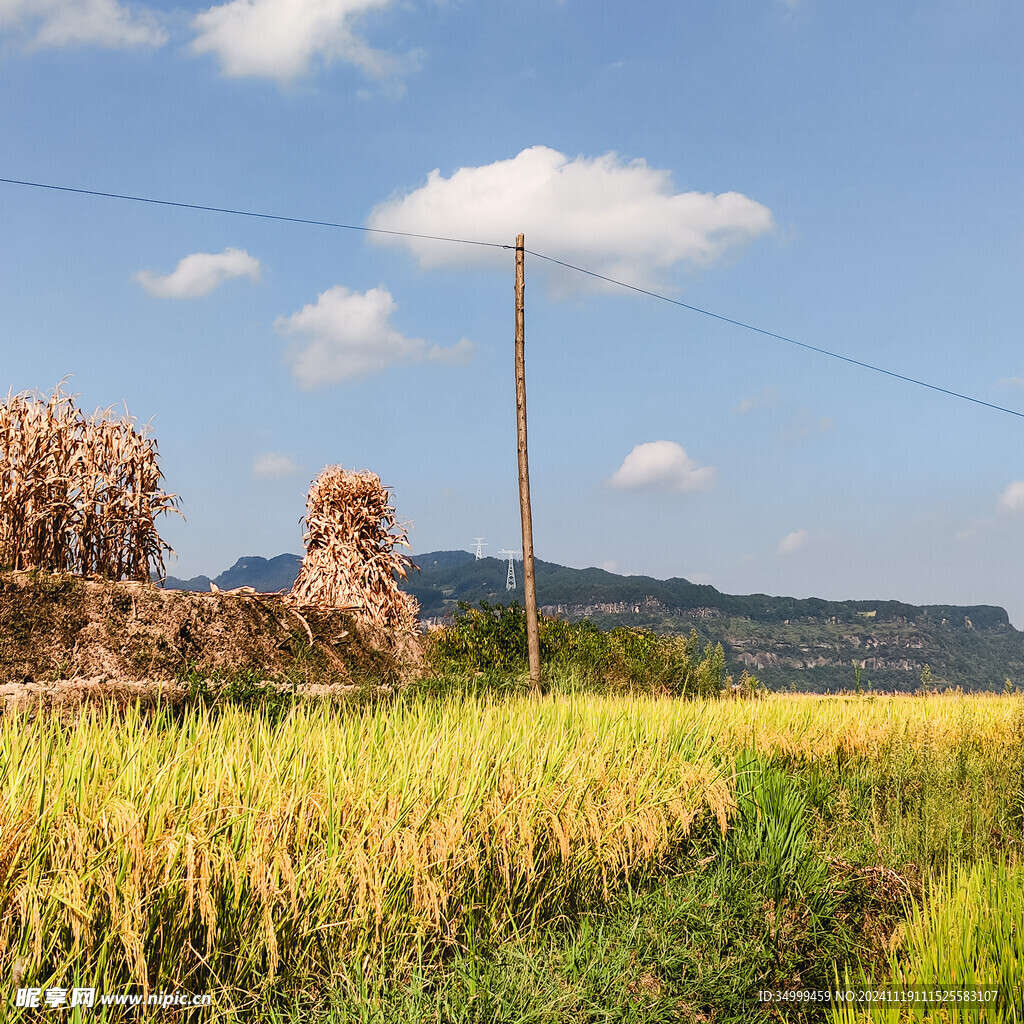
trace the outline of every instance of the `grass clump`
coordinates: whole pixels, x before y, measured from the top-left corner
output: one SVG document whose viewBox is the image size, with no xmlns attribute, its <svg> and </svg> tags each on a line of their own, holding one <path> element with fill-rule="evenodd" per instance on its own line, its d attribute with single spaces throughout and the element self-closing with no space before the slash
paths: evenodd
<svg viewBox="0 0 1024 1024">
<path fill-rule="evenodd" d="M 902 1021 L 931 1020 L 952 1024 L 984 1022 L 991 1024 L 1010 1024 L 1024 1019 L 1024 871 L 1002 859 L 995 864 L 982 862 L 971 867 L 959 866 L 931 884 L 924 903 L 911 905 L 904 941 L 891 954 L 888 986 L 896 991 L 985 990 L 996 993 L 993 1001 L 949 1002 L 934 1007 L 880 1006 L 865 1012 L 858 1008 L 840 1007 L 833 1013 L 834 1024 L 897 1024 Z"/>
</svg>

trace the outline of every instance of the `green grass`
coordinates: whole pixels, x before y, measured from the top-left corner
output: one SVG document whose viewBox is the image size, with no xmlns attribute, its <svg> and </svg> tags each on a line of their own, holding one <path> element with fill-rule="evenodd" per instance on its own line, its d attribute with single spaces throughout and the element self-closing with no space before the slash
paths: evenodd
<svg viewBox="0 0 1024 1024">
<path fill-rule="evenodd" d="M 923 904 L 911 904 L 905 939 L 891 956 L 887 977 L 890 988 L 985 990 L 996 990 L 998 999 L 994 1003 L 976 1004 L 950 1002 L 940 1008 L 885 1006 L 863 1014 L 842 1007 L 833 1014 L 834 1024 L 888 1024 L 924 1020 L 954 1024 L 984 1022 L 991 1024 L 1017 1024 L 1024 1019 L 1024 870 L 1002 863 L 979 863 L 969 868 L 959 867 L 933 883 Z M 858 975 L 853 987 L 864 977 Z"/>
</svg>

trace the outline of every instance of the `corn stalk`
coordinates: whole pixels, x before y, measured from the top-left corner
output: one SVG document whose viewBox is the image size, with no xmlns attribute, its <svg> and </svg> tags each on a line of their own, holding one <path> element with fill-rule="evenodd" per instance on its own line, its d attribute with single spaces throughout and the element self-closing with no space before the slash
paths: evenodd
<svg viewBox="0 0 1024 1024">
<path fill-rule="evenodd" d="M 156 515 L 177 510 L 178 495 L 162 491 L 156 443 L 125 409 L 124 417 L 115 417 L 112 407 L 85 417 L 75 404 L 76 396 L 65 393 L 60 384 L 49 397 L 28 391 L 10 395 L 0 406 L 0 566 L 16 569 L 41 569 L 118 579 L 150 580 L 151 573 L 164 575 L 164 555 L 173 550 L 160 539 L 155 524 Z"/>
<path fill-rule="evenodd" d="M 398 579 L 406 579 L 410 568 L 415 568 L 410 557 L 395 550 L 399 546 L 409 547 L 406 527 L 398 523 L 389 493 L 376 474 L 368 471 L 347 471 L 339 466 L 328 466 L 313 481 L 308 494 L 304 561 L 289 597 L 292 603 L 350 608 L 361 623 L 380 629 L 410 636 L 416 629 L 417 601 L 399 588 Z"/>
</svg>

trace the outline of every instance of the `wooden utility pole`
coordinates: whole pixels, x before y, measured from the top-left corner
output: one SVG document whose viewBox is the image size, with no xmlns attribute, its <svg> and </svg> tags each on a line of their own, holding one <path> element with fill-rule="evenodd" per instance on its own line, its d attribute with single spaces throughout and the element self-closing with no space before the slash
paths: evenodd
<svg viewBox="0 0 1024 1024">
<path fill-rule="evenodd" d="M 519 490 L 521 513 L 524 588 L 531 693 L 540 694 L 541 684 L 539 638 L 536 596 L 528 460 L 524 344 L 525 334 L 524 289 L 524 234 L 518 234 L 516 243 L 515 308 L 515 361 Z"/>
</svg>

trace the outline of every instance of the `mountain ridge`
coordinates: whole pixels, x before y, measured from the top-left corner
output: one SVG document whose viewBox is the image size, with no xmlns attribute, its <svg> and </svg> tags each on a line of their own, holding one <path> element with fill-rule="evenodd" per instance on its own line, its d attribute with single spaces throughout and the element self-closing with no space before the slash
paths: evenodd
<svg viewBox="0 0 1024 1024">
<path fill-rule="evenodd" d="M 678 577 L 666 580 L 645 576 L 621 576 L 599 568 L 573 569 L 539 559 L 536 563 L 537 600 L 542 612 L 575 621 L 586 618 L 600 628 L 639 627 L 672 634 L 687 634 L 694 628 L 705 642 L 723 643 L 728 672 L 752 671 L 772 687 L 818 692 L 855 687 L 857 662 L 868 686 L 891 690 L 917 690 L 926 665 L 935 685 L 987 690 L 1003 689 L 1007 680 L 1024 683 L 1024 634 L 1014 629 L 1004 608 L 992 605 L 913 605 L 895 600 L 845 601 L 752 594 L 732 595 Z M 421 603 L 421 621 L 430 626 L 451 615 L 459 602 L 522 603 L 521 565 L 517 565 L 517 588 L 506 591 L 507 561 L 463 551 L 435 551 L 413 556 L 420 569 L 401 585 Z M 247 555 L 211 581 L 221 590 L 247 585 L 266 592 L 290 588 L 301 563 L 299 555 L 283 554 L 271 559 Z M 187 581 L 167 578 L 168 589 L 208 590 L 211 579 L 202 575 Z"/>
<path fill-rule="evenodd" d="M 285 553 L 269 559 L 259 556 L 243 556 L 231 567 L 213 578 L 203 575 L 184 580 L 168 575 L 164 582 L 165 589 L 193 591 L 209 591 L 211 582 L 221 590 L 228 590 L 243 586 L 250 586 L 261 592 L 274 592 L 289 589 L 296 579 L 303 556 Z"/>
</svg>

